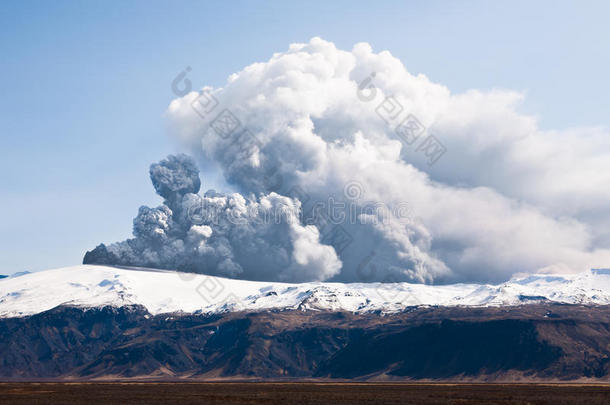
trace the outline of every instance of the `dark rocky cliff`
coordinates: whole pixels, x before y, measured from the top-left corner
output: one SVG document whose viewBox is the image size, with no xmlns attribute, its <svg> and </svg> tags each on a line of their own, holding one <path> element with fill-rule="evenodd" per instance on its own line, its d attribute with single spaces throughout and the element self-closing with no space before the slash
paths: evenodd
<svg viewBox="0 0 610 405">
<path fill-rule="evenodd" d="M 4 380 L 37 379 L 95 379 L 100 378 L 127 379 L 136 378 L 253 379 L 315 378 L 395 380 L 412 379 L 457 380 L 573 380 L 585 378 L 608 380 L 610 375 L 610 308 L 549 305 L 531 305 L 511 308 L 421 308 L 394 315 L 288 311 L 279 312 L 237 313 L 210 316 L 177 314 L 151 315 L 142 307 L 84 309 L 71 307 L 60 307 L 31 317 L 0 319 L 0 378 Z"/>
</svg>

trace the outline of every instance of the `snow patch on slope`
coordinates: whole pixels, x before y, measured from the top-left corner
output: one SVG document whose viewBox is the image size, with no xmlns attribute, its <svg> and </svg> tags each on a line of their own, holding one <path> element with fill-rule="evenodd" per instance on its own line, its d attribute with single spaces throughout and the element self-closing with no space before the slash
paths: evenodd
<svg viewBox="0 0 610 405">
<path fill-rule="evenodd" d="M 550 302 L 572 304 L 610 305 L 610 275 L 605 272 L 589 272 L 573 275 L 534 275 L 513 279 L 500 285 L 462 284 L 436 286 L 404 283 L 303 283 L 297 284 L 247 281 L 171 271 L 80 265 L 11 277 L 0 280 L 0 317 L 25 316 L 42 312 L 60 305 L 95 307 L 106 305 L 119 306 L 134 304 L 142 305 L 153 314 L 174 312 L 199 313 L 213 313 L 244 310 L 253 311 L 292 309 L 305 310 L 343 310 L 355 312 L 397 312 L 413 306 L 490 306 L 523 305 L 541 302 Z"/>
</svg>

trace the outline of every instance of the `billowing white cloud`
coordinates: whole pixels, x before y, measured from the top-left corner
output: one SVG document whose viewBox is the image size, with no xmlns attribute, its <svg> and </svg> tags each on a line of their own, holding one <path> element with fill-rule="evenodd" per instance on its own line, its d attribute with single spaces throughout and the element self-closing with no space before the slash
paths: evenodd
<svg viewBox="0 0 610 405">
<path fill-rule="evenodd" d="M 315 37 L 308 44 L 292 44 L 286 52 L 277 53 L 267 62 L 255 63 L 230 76 L 225 86 L 192 92 L 171 102 L 168 110 L 174 134 L 200 158 L 203 165 L 215 165 L 243 195 L 266 195 L 270 192 L 300 198 L 305 218 L 317 203 L 332 201 L 354 206 L 360 215 L 356 221 L 336 222 L 348 237 L 347 246 L 334 246 L 342 262 L 341 270 L 314 272 L 339 281 L 404 280 L 431 282 L 468 281 L 501 281 L 516 273 L 540 271 L 576 271 L 610 264 L 610 184 L 608 131 L 597 128 L 545 131 L 537 127 L 536 119 L 516 111 L 523 94 L 502 90 L 483 91 L 473 90 L 458 95 L 420 75 L 412 75 L 387 51 L 376 53 L 365 43 L 355 45 L 351 52 L 337 49 L 334 44 Z M 395 213 L 398 206 L 408 204 L 408 218 L 390 214 L 381 221 L 366 221 L 362 211 L 375 202 Z M 322 245 L 336 244 L 332 237 L 319 225 Z M 345 192 L 346 185 L 358 185 L 356 199 Z M 313 261 L 318 250 L 305 248 L 307 260 Z"/>
</svg>

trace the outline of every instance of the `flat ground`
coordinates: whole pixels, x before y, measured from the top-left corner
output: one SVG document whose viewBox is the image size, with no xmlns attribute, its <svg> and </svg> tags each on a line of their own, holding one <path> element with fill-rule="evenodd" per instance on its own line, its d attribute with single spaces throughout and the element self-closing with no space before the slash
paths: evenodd
<svg viewBox="0 0 610 405">
<path fill-rule="evenodd" d="M 415 384 L 349 383 L 148 383 L 0 383 L 0 404 L 160 404 L 164 403 L 189 404 L 322 404 L 326 405 L 359 404 L 506 404 L 556 405 L 569 404 L 610 405 L 610 385 L 570 385 L 514 384 Z"/>
</svg>

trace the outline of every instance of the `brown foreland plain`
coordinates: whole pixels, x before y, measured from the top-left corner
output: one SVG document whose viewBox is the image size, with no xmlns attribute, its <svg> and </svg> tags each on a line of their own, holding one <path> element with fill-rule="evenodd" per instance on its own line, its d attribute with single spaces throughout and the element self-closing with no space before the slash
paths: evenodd
<svg viewBox="0 0 610 405">
<path fill-rule="evenodd" d="M 542 405 L 551 404 L 555 405 L 570 404 L 605 405 L 610 404 L 610 385 L 578 384 L 469 384 L 347 383 L 267 383 L 263 382 L 235 383 L 152 383 L 63 383 L 55 382 L 31 383 L 0 383 L 0 404 L 7 404 L 208 404 L 321 404 L 341 405 L 346 404 L 463 404 Z"/>
</svg>

